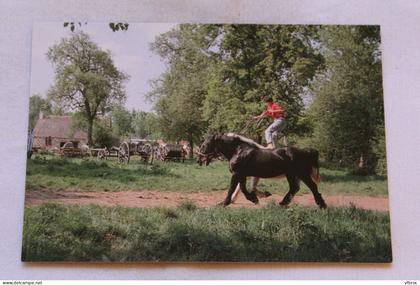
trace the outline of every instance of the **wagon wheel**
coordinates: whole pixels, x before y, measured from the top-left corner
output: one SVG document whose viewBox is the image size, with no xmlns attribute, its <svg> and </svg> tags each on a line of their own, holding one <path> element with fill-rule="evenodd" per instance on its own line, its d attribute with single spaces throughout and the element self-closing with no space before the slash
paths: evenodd
<svg viewBox="0 0 420 285">
<path fill-rule="evenodd" d="M 118 153 L 118 161 L 121 163 L 126 163 L 128 164 L 130 159 L 130 155 L 120 151 Z"/>
<path fill-rule="evenodd" d="M 159 160 L 163 160 L 162 159 L 160 151 L 160 148 L 158 147 L 157 146 L 154 152 L 154 155 L 155 159 Z"/>
<path fill-rule="evenodd" d="M 165 158 L 162 147 L 160 146 L 159 145 L 156 149 L 155 154 L 156 159 L 163 161 L 164 161 Z"/>
<path fill-rule="evenodd" d="M 126 163 L 128 164 L 130 160 L 130 151 L 129 146 L 127 142 L 123 142 L 119 147 L 118 152 L 118 161 L 121 163 Z"/>
<path fill-rule="evenodd" d="M 154 147 L 152 146 L 149 158 L 149 164 L 153 164 L 154 158 L 155 158 L 155 154 Z"/>
<path fill-rule="evenodd" d="M 153 146 L 152 151 L 152 161 L 157 160 L 161 160 L 159 149 L 159 146 Z"/>
<path fill-rule="evenodd" d="M 144 162 L 147 162 L 149 155 L 149 150 L 147 146 L 148 145 L 141 145 L 140 147 L 139 145 L 138 152 L 141 158 Z"/>
<path fill-rule="evenodd" d="M 144 153 L 146 153 L 145 160 L 146 162 L 151 164 L 153 161 L 153 155 L 154 151 L 153 150 L 153 146 L 149 144 L 145 144 L 143 148 Z"/>
<path fill-rule="evenodd" d="M 160 146 L 161 160 L 165 162 L 166 161 L 170 159 L 168 156 L 168 152 L 169 152 L 168 148 L 166 146 L 162 146 L 161 148 Z"/>
<path fill-rule="evenodd" d="M 100 150 L 99 150 L 97 154 L 97 158 L 102 160 L 103 159 L 107 159 L 107 153 L 106 149 L 102 149 Z"/>
</svg>

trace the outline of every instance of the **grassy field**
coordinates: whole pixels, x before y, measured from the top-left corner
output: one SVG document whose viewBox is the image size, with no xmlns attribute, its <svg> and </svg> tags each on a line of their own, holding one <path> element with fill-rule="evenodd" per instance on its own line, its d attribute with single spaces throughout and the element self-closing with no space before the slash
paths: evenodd
<svg viewBox="0 0 420 285">
<path fill-rule="evenodd" d="M 297 207 L 286 209 L 272 205 L 259 209 L 238 209 L 217 207 L 209 209 L 203 209 L 187 203 L 175 209 L 136 209 L 117 207 L 79 206 L 68 206 L 53 204 L 47 204 L 36 207 L 26 208 L 24 224 L 22 261 L 204 261 L 240 261 L 245 262 L 284 261 L 375 262 L 391 262 L 391 253 L 389 219 L 388 214 L 361 210 L 354 208 L 320 210 Z"/>
<path fill-rule="evenodd" d="M 230 180 L 227 162 L 221 161 L 215 162 L 206 167 L 201 167 L 193 161 L 182 163 L 170 162 L 166 163 L 156 162 L 151 166 L 133 158 L 129 165 L 119 164 L 114 160 L 100 161 L 94 158 L 83 159 L 77 158 L 70 159 L 52 156 L 43 156 L 39 155 L 28 161 L 27 168 L 26 189 L 33 190 L 45 188 L 60 191 L 112 191 L 143 190 L 178 191 L 191 192 L 226 191 Z M 367 196 L 380 196 L 387 195 L 387 182 L 385 177 L 375 176 L 357 176 L 349 174 L 343 171 L 321 168 L 321 180 L 320 189 L 321 193 L 330 194 L 362 195 Z M 280 193 L 285 193 L 288 189 L 287 181 L 282 179 L 261 180 L 259 189 Z M 308 193 L 306 186 L 302 185 L 302 189 L 298 194 Z"/>
<path fill-rule="evenodd" d="M 391 262 L 389 214 L 353 208 L 331 208 L 324 210 L 295 206 L 285 209 L 272 204 L 262 208 L 199 208 L 190 202 L 175 208 L 137 208 L 59 205 L 49 204 L 25 208 L 24 232 L 22 257 L 23 261 L 240 261 L 244 262 L 261 261 L 272 261 Z M 119 164 L 114 160 L 102 161 L 92 158 L 83 159 L 77 158 L 72 159 L 39 155 L 28 161 L 26 186 L 28 191 L 47 188 L 56 191 L 105 191 L 150 190 L 188 192 L 226 191 L 230 178 L 227 162 L 219 161 L 207 167 L 200 167 L 195 162 L 177 163 L 170 162 L 147 165 L 137 159 L 132 160 L 129 165 Z M 387 178 L 375 176 L 353 176 L 343 171 L 321 168 L 322 181 L 320 188 L 322 194 L 335 194 L 377 196 L 387 195 Z M 286 179 L 264 180 L 260 184 L 260 190 L 266 190 L 283 194 L 288 188 Z M 303 185 L 300 194 L 309 192 Z"/>
</svg>

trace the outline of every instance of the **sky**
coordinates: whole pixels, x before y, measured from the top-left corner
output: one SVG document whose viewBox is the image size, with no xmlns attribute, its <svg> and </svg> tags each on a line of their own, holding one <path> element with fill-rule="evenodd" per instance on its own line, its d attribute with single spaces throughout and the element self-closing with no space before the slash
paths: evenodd
<svg viewBox="0 0 420 285">
<path fill-rule="evenodd" d="M 92 23 L 82 24 L 82 27 L 77 27 L 90 35 L 92 40 L 105 50 L 110 50 L 114 63 L 119 70 L 124 72 L 130 76 L 130 79 L 125 83 L 127 98 L 125 105 L 128 109 L 133 109 L 147 111 L 151 111 L 153 106 L 151 102 L 144 97 L 150 90 L 150 80 L 157 78 L 167 68 L 159 56 L 153 53 L 150 49 L 150 45 L 159 34 L 166 32 L 175 27 L 177 24 L 167 23 L 146 23 L 130 24 L 127 31 L 120 31 L 114 32 L 109 28 L 108 23 L 103 23 Z M 69 27 L 65 28 L 62 22 L 47 22 L 43 23 L 35 23 L 33 27 L 32 42 L 31 83 L 31 96 L 36 94 L 46 97 L 47 91 L 54 82 L 54 72 L 52 64 L 47 58 L 46 54 L 49 47 L 58 43 L 64 37 L 69 37 L 72 33 Z"/>
</svg>

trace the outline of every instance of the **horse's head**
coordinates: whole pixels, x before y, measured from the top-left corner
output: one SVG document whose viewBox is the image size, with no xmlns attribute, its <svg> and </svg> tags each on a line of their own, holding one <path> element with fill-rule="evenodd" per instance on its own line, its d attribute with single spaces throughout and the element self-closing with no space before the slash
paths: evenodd
<svg viewBox="0 0 420 285">
<path fill-rule="evenodd" d="M 195 152 L 197 153 L 197 161 L 199 165 L 205 164 L 206 166 L 210 163 L 212 159 L 219 156 L 220 155 L 218 147 L 218 143 L 219 137 L 218 135 L 212 135 L 207 138 L 204 141 L 200 146 L 199 151 Z"/>
</svg>

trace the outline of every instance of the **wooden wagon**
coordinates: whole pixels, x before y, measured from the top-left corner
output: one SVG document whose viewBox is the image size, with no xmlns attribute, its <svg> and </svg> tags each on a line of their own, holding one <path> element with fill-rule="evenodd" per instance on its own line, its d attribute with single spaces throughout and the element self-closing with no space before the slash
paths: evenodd
<svg viewBox="0 0 420 285">
<path fill-rule="evenodd" d="M 66 157 L 81 157 L 87 155 L 88 155 L 86 149 L 84 149 L 77 147 L 74 146 L 73 142 L 66 142 L 58 151 L 59 154 Z"/>
<path fill-rule="evenodd" d="M 133 155 L 139 155 L 143 161 L 147 162 L 152 163 L 154 159 L 154 149 L 157 145 L 156 141 L 152 140 L 140 139 L 131 139 L 129 143 L 130 145 L 130 154 Z"/>
<path fill-rule="evenodd" d="M 90 149 L 90 152 L 91 156 L 95 156 L 100 159 L 107 159 L 110 157 L 117 157 L 119 162 L 124 163 L 129 163 L 130 159 L 130 150 L 129 143 L 125 142 L 122 142 L 119 147 L 113 146 L 109 148 L 108 147 L 100 148 L 96 148 Z"/>
<path fill-rule="evenodd" d="M 176 144 L 161 144 L 154 148 L 154 155 L 155 159 L 163 161 L 170 161 L 168 160 L 175 161 L 180 161 L 184 162 L 185 160 L 185 152 L 182 145 Z"/>
</svg>

